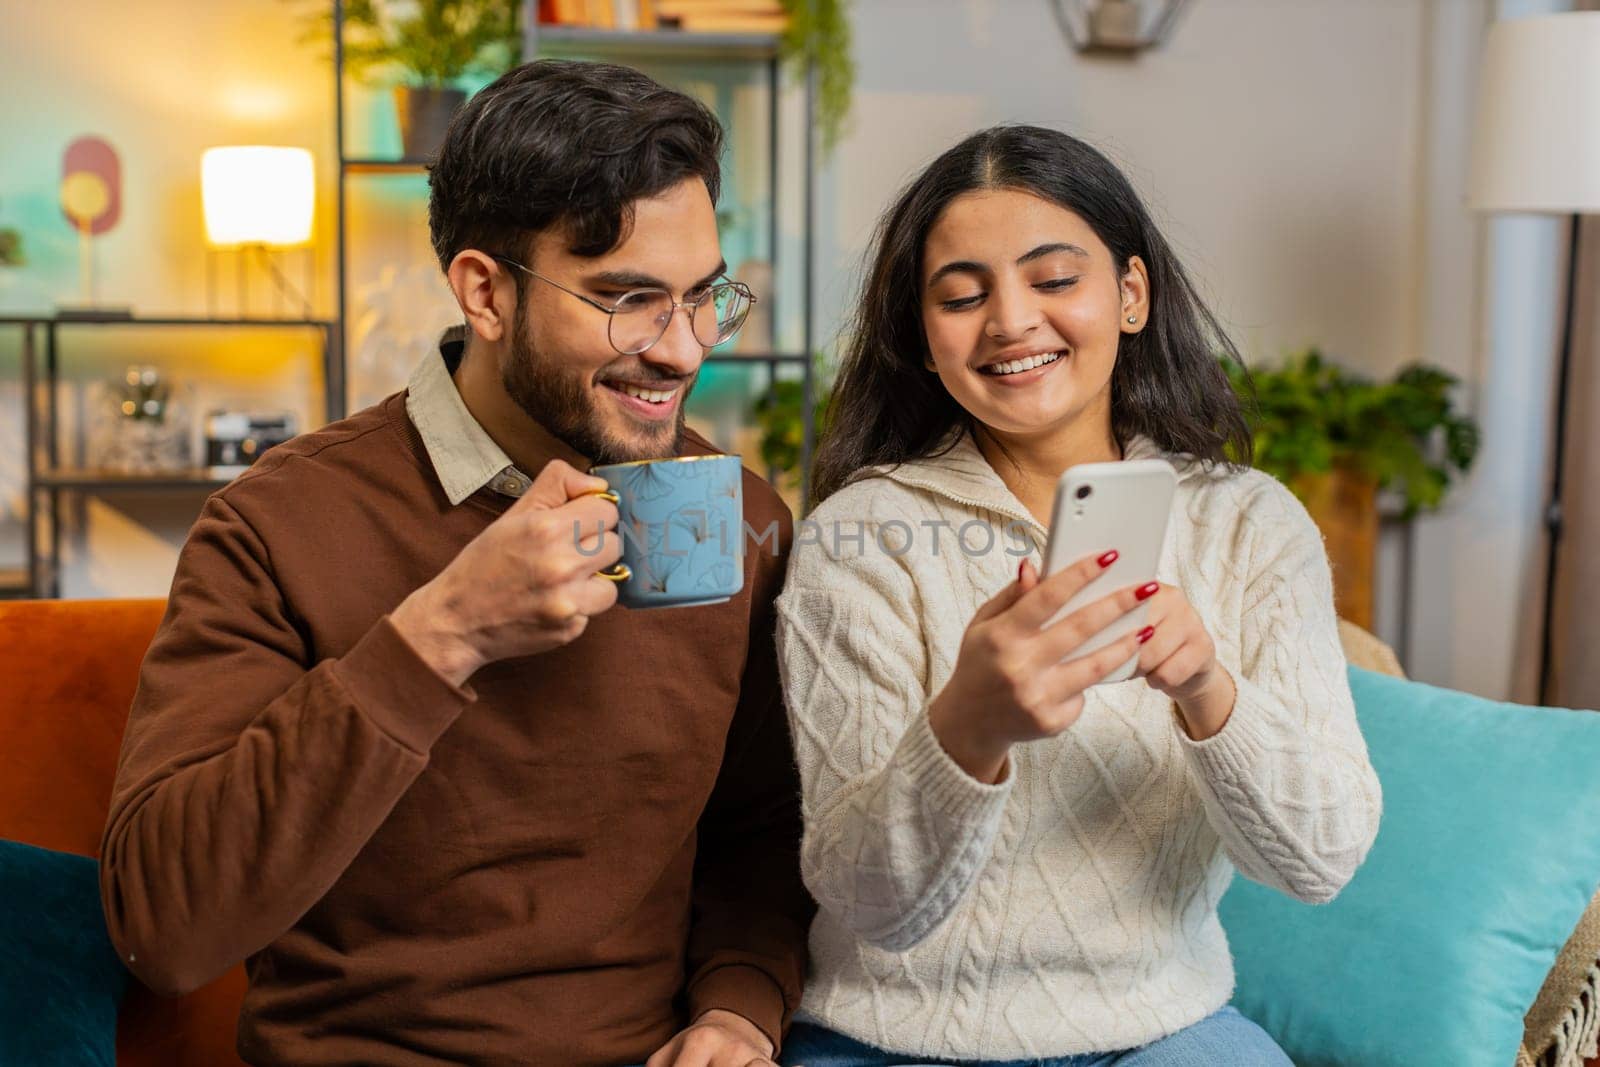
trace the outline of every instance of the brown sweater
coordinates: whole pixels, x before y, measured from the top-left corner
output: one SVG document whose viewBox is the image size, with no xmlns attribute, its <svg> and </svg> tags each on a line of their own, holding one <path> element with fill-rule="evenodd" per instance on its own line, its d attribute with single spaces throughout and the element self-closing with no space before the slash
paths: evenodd
<svg viewBox="0 0 1600 1067">
<path fill-rule="evenodd" d="M 145 661 L 125 737 L 102 852 L 102 894 L 112 938 L 135 975 L 160 992 L 190 991 L 247 958 L 250 983 L 237 1036 L 241 1055 L 257 1064 L 609 1064 L 642 1062 L 698 1012 L 717 1006 L 743 1014 L 776 1038 L 799 999 L 809 902 L 798 876 L 798 790 L 774 662 L 771 607 L 784 566 L 772 543 L 749 542 L 745 590 L 725 604 L 646 612 L 617 607 L 594 619 L 579 640 L 553 652 L 489 665 L 458 690 L 430 671 L 388 622 L 387 612 L 436 573 L 510 504 L 487 489 L 449 506 L 400 395 L 276 450 L 208 502 L 181 555 L 166 617 Z M 746 520 L 758 531 L 778 519 L 788 548 L 789 512 L 763 480 L 745 472 Z M 684 454 L 714 451 L 691 434 Z"/>
</svg>

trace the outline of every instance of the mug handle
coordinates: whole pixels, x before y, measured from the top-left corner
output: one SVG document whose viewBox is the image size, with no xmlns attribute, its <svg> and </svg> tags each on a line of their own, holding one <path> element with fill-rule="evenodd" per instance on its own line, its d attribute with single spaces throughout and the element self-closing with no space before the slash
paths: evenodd
<svg viewBox="0 0 1600 1067">
<path fill-rule="evenodd" d="M 595 572 L 595 576 L 617 583 L 627 581 L 632 575 L 631 569 L 624 563 L 619 561 L 610 568 Z M 585 497 L 599 497 L 607 500 L 615 505 L 620 503 L 620 499 L 617 493 L 609 489 L 602 490 L 590 490 L 580 494 L 580 498 Z"/>
</svg>

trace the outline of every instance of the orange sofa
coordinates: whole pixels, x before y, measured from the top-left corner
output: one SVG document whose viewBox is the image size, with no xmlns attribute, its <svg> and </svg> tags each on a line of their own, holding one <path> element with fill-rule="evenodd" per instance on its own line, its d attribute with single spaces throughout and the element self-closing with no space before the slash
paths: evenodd
<svg viewBox="0 0 1600 1067">
<path fill-rule="evenodd" d="M 96 857 L 105 822 L 116 764 L 141 661 L 164 612 L 164 600 L 119 601 L 0 601 L 0 774 L 0 837 L 55 850 Z M 180 999 L 158 997 L 133 980 L 118 1017 L 118 1063 L 140 1067 L 225 1067 L 242 1064 L 235 1051 L 236 1024 L 246 983 L 242 966 L 210 985 Z"/>
<path fill-rule="evenodd" d="M 87 856 L 97 856 L 122 737 L 141 661 L 166 607 L 163 600 L 85 601 L 0 601 L 0 838 Z M 246 982 L 242 966 L 216 982 L 183 998 L 158 997 L 135 981 L 130 984 L 118 1021 L 118 1064 L 140 1067 L 231 1067 L 242 1064 L 235 1051 L 236 1026 Z M 1348 628 L 1342 635 L 1351 659 L 1373 669 L 1399 671 L 1386 649 L 1369 647 L 1372 639 Z M 1587 1060 L 1584 1067 L 1600 1067 L 1600 1058 Z"/>
</svg>

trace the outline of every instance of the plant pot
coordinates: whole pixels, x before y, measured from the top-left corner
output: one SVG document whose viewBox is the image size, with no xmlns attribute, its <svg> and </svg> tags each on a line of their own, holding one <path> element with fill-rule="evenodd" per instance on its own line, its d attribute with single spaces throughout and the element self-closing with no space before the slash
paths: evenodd
<svg viewBox="0 0 1600 1067">
<path fill-rule="evenodd" d="M 1379 527 L 1376 480 L 1350 467 L 1336 466 L 1331 472 L 1298 475 L 1290 486 L 1307 508 L 1323 535 L 1332 568 L 1335 606 L 1339 616 L 1369 630 L 1373 627 L 1374 576 Z"/>
<path fill-rule="evenodd" d="M 452 118 L 465 102 L 467 95 L 463 90 L 447 88 L 395 86 L 393 92 L 404 157 L 413 160 L 432 160 L 441 145 Z"/>
</svg>

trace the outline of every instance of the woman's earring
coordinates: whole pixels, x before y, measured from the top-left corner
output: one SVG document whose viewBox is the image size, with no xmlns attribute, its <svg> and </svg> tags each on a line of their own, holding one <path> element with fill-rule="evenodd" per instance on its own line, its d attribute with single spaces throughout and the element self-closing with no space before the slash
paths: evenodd
<svg viewBox="0 0 1600 1067">
<path fill-rule="evenodd" d="M 1128 324 L 1136 324 L 1138 320 L 1136 316 L 1130 315 L 1127 319 Z"/>
</svg>

